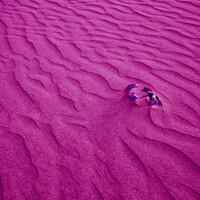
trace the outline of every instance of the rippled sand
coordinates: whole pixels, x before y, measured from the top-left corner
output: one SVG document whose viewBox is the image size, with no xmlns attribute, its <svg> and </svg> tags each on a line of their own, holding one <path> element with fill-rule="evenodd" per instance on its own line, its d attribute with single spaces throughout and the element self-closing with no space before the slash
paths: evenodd
<svg viewBox="0 0 200 200">
<path fill-rule="evenodd" d="M 181 1 L 177 0 L 163 1 L 127 1 L 123 0 L 111 1 L 99 1 L 29 0 L 1 0 L 0 5 L 0 200 L 172 200 L 200 200 L 200 60 L 200 1 Z M 125 88 L 131 83 L 137 83 L 138 87 L 135 92 L 141 96 L 146 93 L 141 91 L 144 86 L 151 88 L 162 102 L 162 106 L 147 106 L 146 98 L 131 101 Z"/>
</svg>

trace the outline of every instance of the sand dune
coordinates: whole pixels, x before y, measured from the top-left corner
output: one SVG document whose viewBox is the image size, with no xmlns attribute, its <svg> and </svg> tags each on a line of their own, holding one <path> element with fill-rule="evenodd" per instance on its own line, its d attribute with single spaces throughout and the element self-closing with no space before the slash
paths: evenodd
<svg viewBox="0 0 200 200">
<path fill-rule="evenodd" d="M 127 1 L 123 0 L 113 1 L 81 1 L 47 0 L 43 1 L 3 0 L 0 4 L 0 187 L 0 200 L 138 200 L 200 200 L 200 59 L 200 3 L 196 1 Z M 137 83 L 138 87 L 134 91 L 140 97 L 147 94 L 142 90 L 146 85 L 162 100 L 162 106 L 147 106 L 147 99 L 139 98 L 135 101 L 129 98 L 126 88 L 131 83 Z"/>
</svg>

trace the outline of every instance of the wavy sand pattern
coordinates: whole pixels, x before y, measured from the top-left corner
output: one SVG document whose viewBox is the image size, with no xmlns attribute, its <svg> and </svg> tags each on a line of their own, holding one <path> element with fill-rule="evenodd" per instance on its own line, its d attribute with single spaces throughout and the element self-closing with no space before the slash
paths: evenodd
<svg viewBox="0 0 200 200">
<path fill-rule="evenodd" d="M 127 1 L 123 0 L 113 1 L 81 1 L 47 0 L 42 1 L 4 0 L 0 2 L 0 189 L 0 200 L 172 200 L 200 200 L 200 55 L 200 2 L 196 0 L 188 1 L 173 0 L 167 1 Z M 141 87 L 146 86 L 152 88 L 162 101 L 163 107 L 147 107 L 146 102 L 136 105 L 128 98 L 124 90 L 129 83 L 138 83 Z"/>
</svg>

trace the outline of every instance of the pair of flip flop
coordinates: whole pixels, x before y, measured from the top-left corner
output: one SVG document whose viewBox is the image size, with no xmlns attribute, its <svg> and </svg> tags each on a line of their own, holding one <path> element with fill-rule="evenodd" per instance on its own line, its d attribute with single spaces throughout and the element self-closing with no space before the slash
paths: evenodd
<svg viewBox="0 0 200 200">
<path fill-rule="evenodd" d="M 137 84 L 132 84 L 128 85 L 126 89 L 131 89 L 137 87 Z M 138 98 L 134 93 L 130 93 L 129 96 L 130 98 L 134 99 L 134 100 Z"/>
<path fill-rule="evenodd" d="M 162 103 L 157 96 L 156 96 L 151 92 L 149 91 L 152 91 L 148 88 L 144 88 L 145 91 L 149 93 L 148 94 L 147 96 L 149 96 L 150 100 L 148 104 L 149 105 L 158 105 L 156 104 L 160 105 L 162 104 Z"/>
<path fill-rule="evenodd" d="M 149 101 L 148 105 L 158 105 L 156 104 L 161 105 L 162 105 L 162 103 L 157 96 L 156 96 L 152 93 L 148 92 L 148 96 L 150 97 L 150 101 Z"/>
</svg>

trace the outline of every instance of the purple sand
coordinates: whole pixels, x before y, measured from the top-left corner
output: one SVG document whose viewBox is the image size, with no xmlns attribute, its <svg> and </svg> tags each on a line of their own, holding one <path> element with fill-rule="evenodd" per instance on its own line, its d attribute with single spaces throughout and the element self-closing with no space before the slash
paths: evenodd
<svg viewBox="0 0 200 200">
<path fill-rule="evenodd" d="M 79 0 L 75 1 L 53 0 L 48 1 L 2 0 L 0 4 L 0 200 L 200 200 L 200 78 L 200 5 L 199 1 L 190 0 L 178 1 L 173 0 L 145 1 L 124 1 L 95 1 Z M 136 106 L 128 101 L 123 91 L 127 84 L 133 80 L 142 85 L 149 85 L 157 90 L 164 106 L 148 106 L 145 97 L 140 101 L 144 103 Z M 138 91 L 145 94 L 142 87 Z"/>
</svg>

